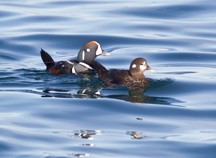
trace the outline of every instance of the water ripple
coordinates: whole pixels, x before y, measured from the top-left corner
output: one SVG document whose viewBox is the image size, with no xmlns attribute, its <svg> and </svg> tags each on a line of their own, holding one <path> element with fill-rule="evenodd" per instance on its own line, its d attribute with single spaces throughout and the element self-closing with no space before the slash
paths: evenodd
<svg viewBox="0 0 216 158">
<path fill-rule="evenodd" d="M 185 157 L 195 158 L 200 157 L 215 158 L 215 112 L 216 67 L 215 60 L 216 44 L 215 23 L 215 1 L 183 0 L 178 2 L 169 0 L 154 1 L 128 0 L 123 1 L 119 0 L 94 1 L 42 0 L 33 1 L 21 0 L 13 1 L 4 0 L 0 2 L 1 9 L 0 14 L 1 18 L 0 59 L 0 98 L 1 102 L 0 109 L 0 134 L 1 157 L 79 157 L 83 156 L 98 157 L 150 157 L 154 158 Z M 106 87 L 96 74 L 79 76 L 75 75 L 56 76 L 45 71 L 45 66 L 40 56 L 40 48 L 45 49 L 56 61 L 76 58 L 77 54 L 84 43 L 96 39 L 104 50 L 112 54 L 108 56 L 100 56 L 95 59 L 103 64 L 107 69 L 115 68 L 122 69 L 128 69 L 132 60 L 138 57 L 144 57 L 155 72 L 145 72 L 145 76 L 150 77 L 150 84 L 145 88 L 133 90 L 120 86 Z"/>
</svg>

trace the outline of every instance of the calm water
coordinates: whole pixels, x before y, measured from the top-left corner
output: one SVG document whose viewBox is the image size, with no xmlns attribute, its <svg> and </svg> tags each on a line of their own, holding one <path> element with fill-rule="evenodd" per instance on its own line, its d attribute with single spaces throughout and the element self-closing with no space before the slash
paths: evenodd
<svg viewBox="0 0 216 158">
<path fill-rule="evenodd" d="M 0 105 L 0 157 L 23 158 L 59 158 L 68 157 L 121 158 L 141 157 L 162 158 L 201 158 L 205 157 L 214 158 L 216 154 L 216 64 L 216 1 L 208 0 L 183 0 L 179 1 L 165 0 L 137 0 L 133 1 L 113 0 L 97 1 L 37 0 L 1 0 L 0 5 Z M 89 75 L 79 76 L 71 75 L 57 76 L 46 73 L 45 68 L 39 53 L 41 48 L 49 52 L 55 60 L 65 60 L 74 58 L 84 43 L 91 40 L 95 40 L 99 42 L 104 50 L 112 54 L 108 56 L 101 56 L 96 59 L 108 68 L 128 69 L 131 61 L 137 57 L 143 57 L 147 59 L 149 66 L 153 68 L 156 72 L 146 72 L 145 75 L 151 79 L 151 83 L 146 89 L 132 90 L 119 86 L 115 87 L 103 87 L 102 82 L 96 75 Z M 94 94 L 99 91 L 99 95 Z"/>
</svg>

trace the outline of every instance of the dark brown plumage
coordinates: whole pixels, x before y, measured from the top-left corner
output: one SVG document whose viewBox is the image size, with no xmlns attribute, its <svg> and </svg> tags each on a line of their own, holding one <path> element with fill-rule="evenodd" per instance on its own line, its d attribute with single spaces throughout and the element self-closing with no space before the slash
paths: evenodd
<svg viewBox="0 0 216 158">
<path fill-rule="evenodd" d="M 148 66 L 147 61 L 143 58 L 137 58 L 132 61 L 130 66 L 130 70 L 112 69 L 108 70 L 102 65 L 99 62 L 95 61 L 92 63 L 92 67 L 97 71 L 99 77 L 104 81 L 107 86 L 113 86 L 121 84 L 122 85 L 132 89 L 136 88 L 145 87 L 148 85 L 149 81 L 144 75 L 144 71 L 149 70 L 153 70 Z"/>
</svg>

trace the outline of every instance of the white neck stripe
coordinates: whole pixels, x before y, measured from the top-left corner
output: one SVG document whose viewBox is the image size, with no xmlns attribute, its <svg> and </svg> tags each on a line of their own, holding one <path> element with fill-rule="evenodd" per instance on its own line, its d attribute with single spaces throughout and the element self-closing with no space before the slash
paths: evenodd
<svg viewBox="0 0 216 158">
<path fill-rule="evenodd" d="M 83 95 L 85 93 L 86 89 L 84 89 L 82 93 Z"/>
<path fill-rule="evenodd" d="M 68 63 L 73 65 L 75 64 L 70 61 L 65 61 Z"/>
<path fill-rule="evenodd" d="M 72 73 L 77 74 L 75 70 L 75 66 L 73 66 L 72 69 Z"/>
<path fill-rule="evenodd" d="M 83 62 L 79 62 L 79 64 L 89 69 L 94 69 L 92 67 L 87 64 Z"/>
</svg>

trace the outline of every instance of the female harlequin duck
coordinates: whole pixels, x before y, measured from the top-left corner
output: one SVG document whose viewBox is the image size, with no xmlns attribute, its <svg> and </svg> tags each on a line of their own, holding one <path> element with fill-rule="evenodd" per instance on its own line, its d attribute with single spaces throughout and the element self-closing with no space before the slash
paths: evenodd
<svg viewBox="0 0 216 158">
<path fill-rule="evenodd" d="M 75 74 L 90 73 L 94 72 L 94 70 L 91 66 L 92 63 L 97 56 L 102 55 L 110 55 L 110 54 L 104 51 L 101 47 L 99 43 L 95 41 L 90 41 L 83 45 L 83 46 L 80 50 L 77 57 L 77 60 L 61 61 L 55 62 L 49 54 L 42 49 L 41 50 L 41 57 L 43 61 L 47 67 L 46 69 L 47 71 L 58 75 L 74 73 Z"/>
<path fill-rule="evenodd" d="M 149 70 L 155 71 L 153 69 L 148 66 L 147 61 L 143 58 L 137 58 L 132 61 L 130 66 L 130 70 L 126 70 L 112 69 L 108 70 L 102 65 L 99 62 L 95 61 L 93 62 L 92 66 L 97 72 L 99 77 L 109 86 L 113 86 L 121 84 L 124 86 L 128 87 L 133 89 L 136 88 L 146 87 L 149 81 L 144 75 L 144 71 Z"/>
</svg>

